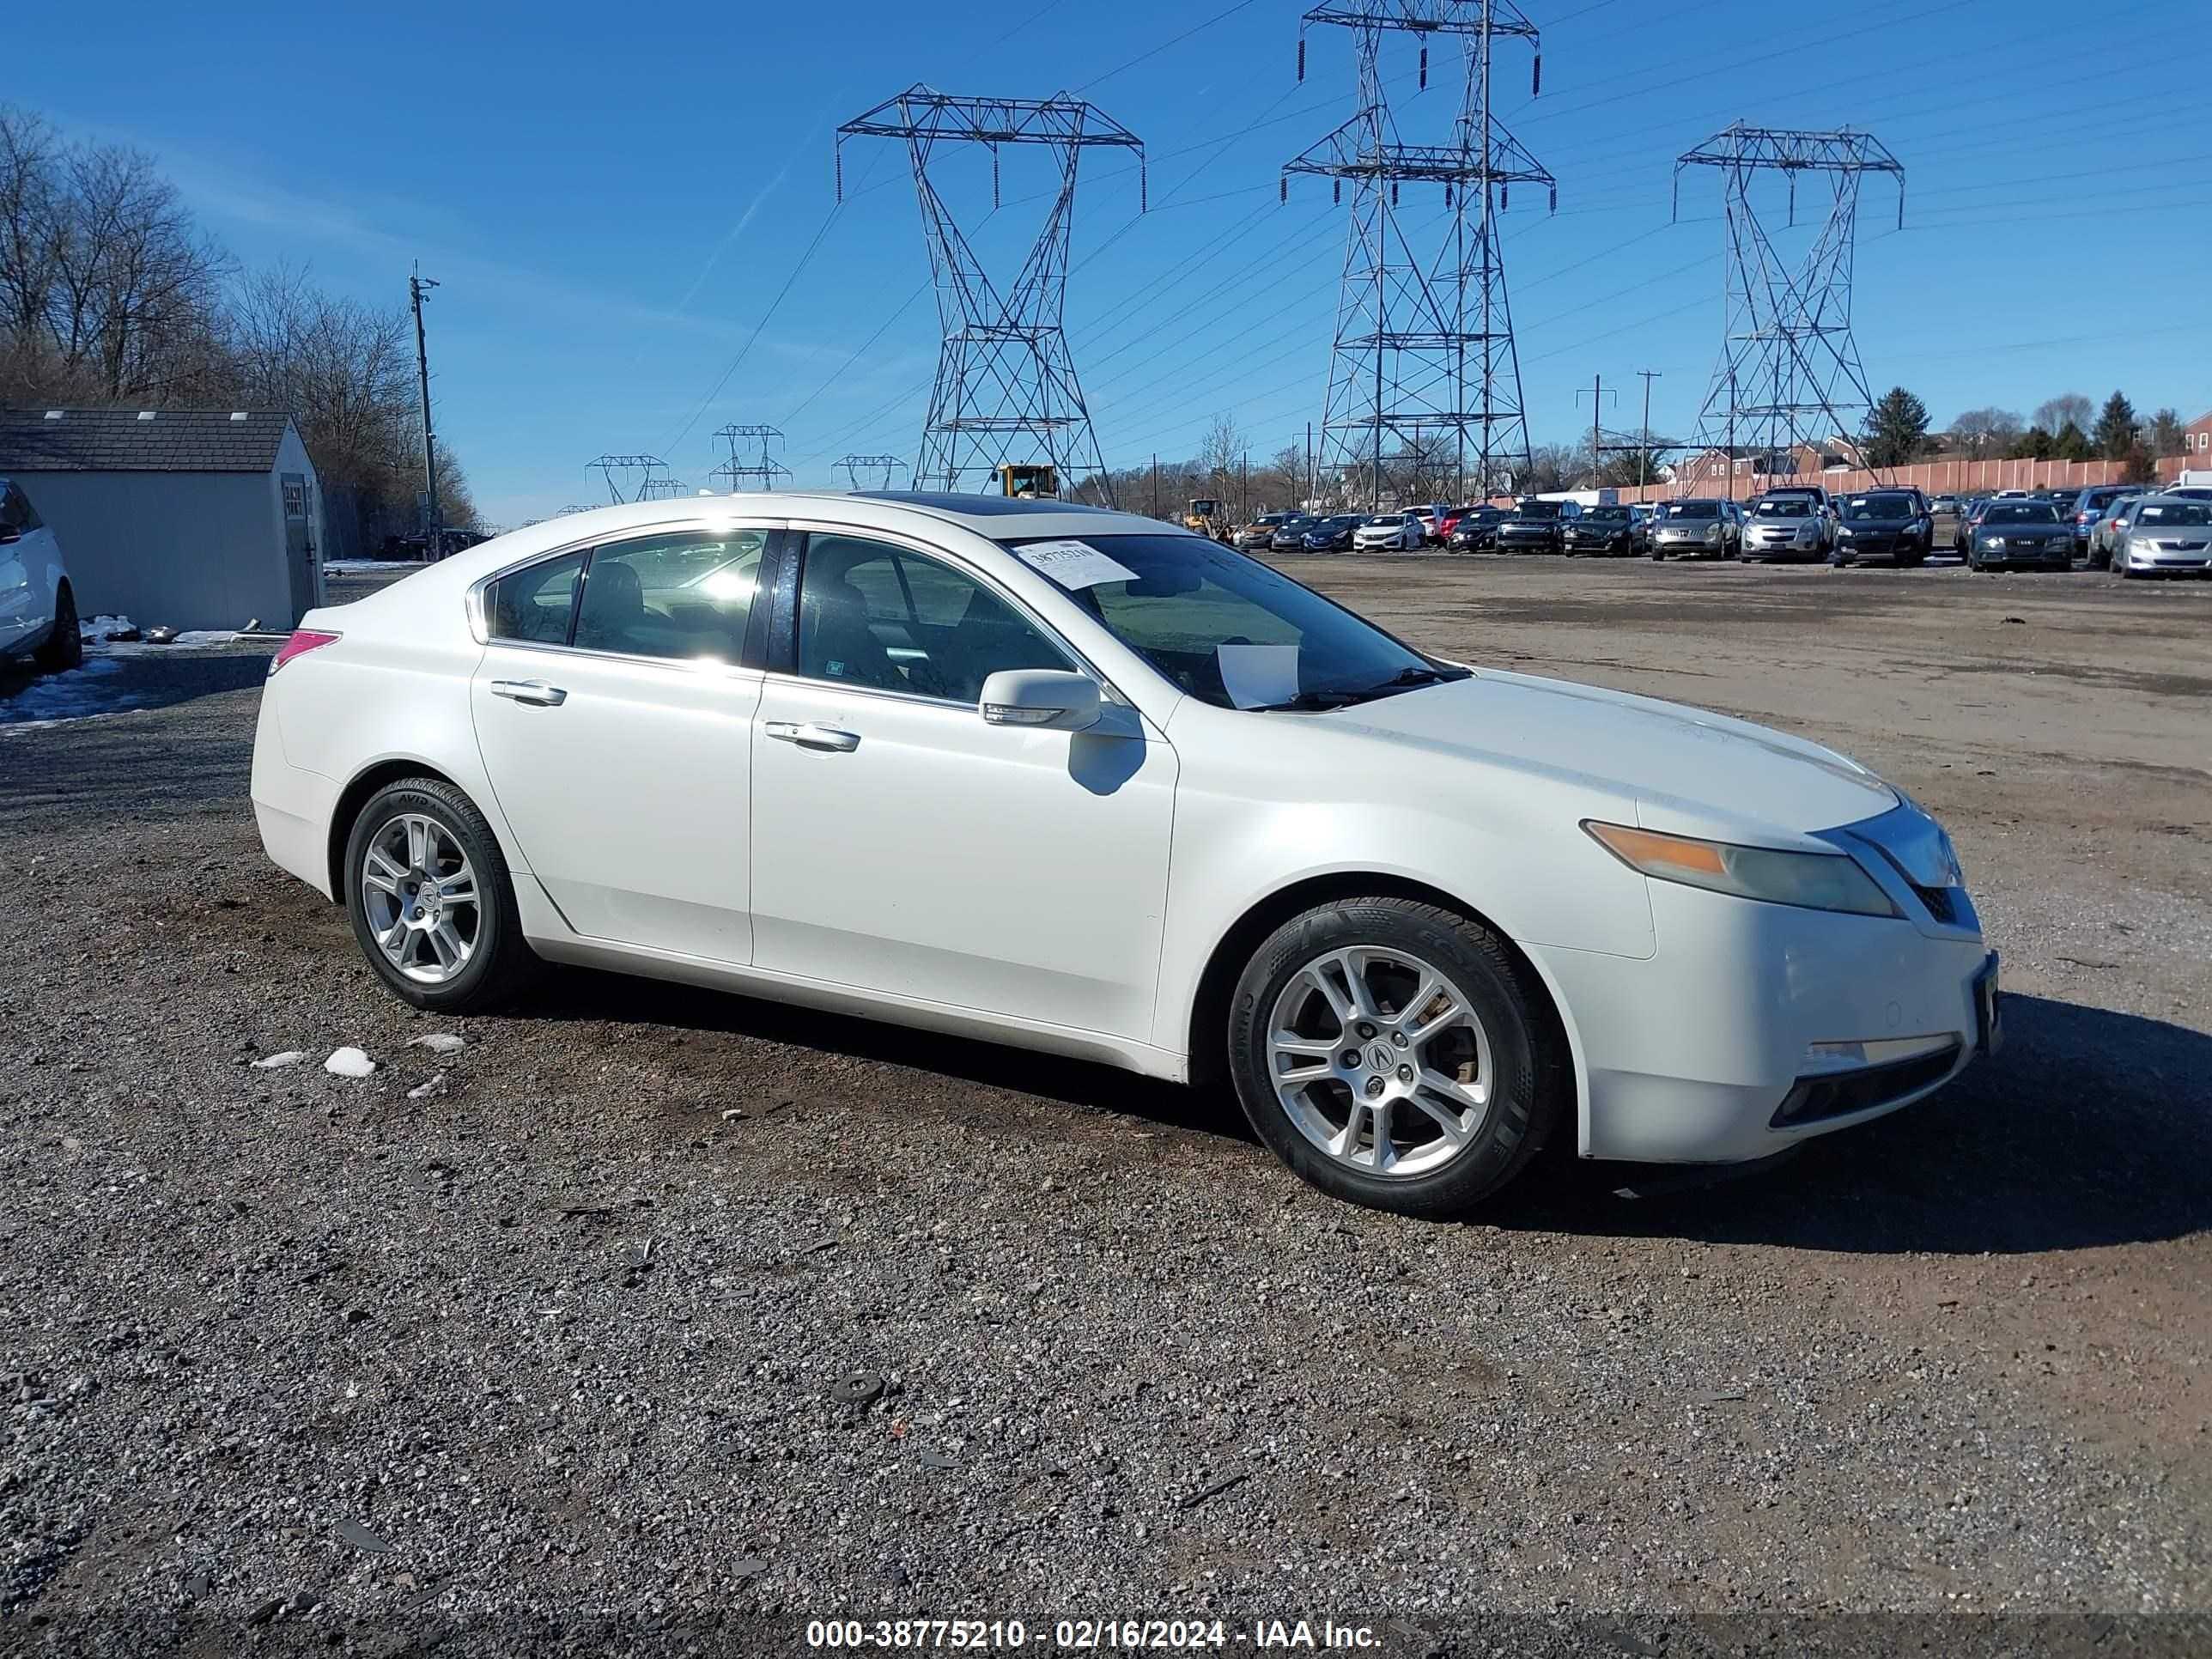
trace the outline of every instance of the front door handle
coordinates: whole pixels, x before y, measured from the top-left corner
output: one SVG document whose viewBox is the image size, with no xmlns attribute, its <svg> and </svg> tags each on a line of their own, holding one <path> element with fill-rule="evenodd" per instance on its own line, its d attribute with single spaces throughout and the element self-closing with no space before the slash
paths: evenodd
<svg viewBox="0 0 2212 1659">
<path fill-rule="evenodd" d="M 541 680 L 493 680 L 489 687 L 493 695 L 531 706 L 556 707 L 564 702 L 568 694 L 566 690 Z"/>
<path fill-rule="evenodd" d="M 860 734 L 820 724 L 770 721 L 764 724 L 765 734 L 773 739 L 792 743 L 807 748 L 839 752 L 850 752 L 857 749 L 860 742 Z"/>
</svg>

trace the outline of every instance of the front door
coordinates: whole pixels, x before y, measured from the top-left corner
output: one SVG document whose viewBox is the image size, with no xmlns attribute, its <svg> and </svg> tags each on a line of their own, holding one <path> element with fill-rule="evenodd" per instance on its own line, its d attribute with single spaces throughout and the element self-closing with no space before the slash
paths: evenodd
<svg viewBox="0 0 2212 1659">
<path fill-rule="evenodd" d="M 860 536 L 815 533 L 805 538 L 788 672 L 769 675 L 754 728 L 753 902 L 757 964 L 799 976 L 1141 1040 L 1152 1031 L 1176 765 L 1172 748 L 1127 704 L 1111 702 L 1096 731 L 1073 733 L 985 724 L 977 708 L 982 680 L 1000 669 L 1080 665 L 1020 607 L 951 559 Z"/>
<path fill-rule="evenodd" d="M 484 595 L 489 645 L 473 678 L 471 708 L 493 793 L 532 873 L 578 934 L 720 962 L 743 963 L 751 959 L 748 851 L 751 721 L 761 696 L 762 675 L 742 664 L 756 582 L 769 528 L 747 527 L 653 532 L 557 556 L 502 576 Z"/>
</svg>

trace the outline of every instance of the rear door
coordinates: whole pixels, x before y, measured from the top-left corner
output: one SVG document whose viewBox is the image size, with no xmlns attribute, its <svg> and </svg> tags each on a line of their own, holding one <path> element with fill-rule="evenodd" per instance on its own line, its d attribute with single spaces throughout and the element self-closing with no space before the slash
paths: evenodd
<svg viewBox="0 0 2212 1659">
<path fill-rule="evenodd" d="M 738 965 L 753 956 L 750 902 L 750 723 L 761 695 L 752 599 L 778 526 L 757 522 L 654 529 L 554 556 L 501 575 L 482 595 L 487 647 L 471 687 L 473 720 L 495 795 L 532 872 L 580 935 Z"/>
</svg>

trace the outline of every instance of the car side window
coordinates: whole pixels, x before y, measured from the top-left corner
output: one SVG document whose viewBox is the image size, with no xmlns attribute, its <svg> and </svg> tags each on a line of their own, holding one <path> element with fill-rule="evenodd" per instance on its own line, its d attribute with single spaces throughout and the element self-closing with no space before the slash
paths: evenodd
<svg viewBox="0 0 2212 1659">
<path fill-rule="evenodd" d="M 740 530 L 719 533 L 695 532 L 602 545 L 590 555 L 573 641 L 577 648 L 680 660 L 740 660 L 767 537 L 763 530 Z"/>
<path fill-rule="evenodd" d="M 493 583 L 487 594 L 488 632 L 493 640 L 556 645 L 567 644 L 586 555 L 579 550 L 507 573 Z"/>
<path fill-rule="evenodd" d="M 974 704 L 990 673 L 1013 668 L 1073 669 L 1068 655 L 1008 604 L 972 577 L 951 566 L 902 548 L 854 537 L 814 534 L 807 538 L 799 578 L 797 672 L 809 678 Z"/>
<path fill-rule="evenodd" d="M 0 489 L 0 532 L 24 532 L 32 527 L 27 522 L 27 502 L 18 489 L 11 483 Z"/>
</svg>

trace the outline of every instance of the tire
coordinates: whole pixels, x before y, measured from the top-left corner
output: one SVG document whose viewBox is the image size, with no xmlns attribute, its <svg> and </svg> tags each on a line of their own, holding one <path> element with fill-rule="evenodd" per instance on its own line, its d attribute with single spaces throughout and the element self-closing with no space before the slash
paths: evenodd
<svg viewBox="0 0 2212 1659">
<path fill-rule="evenodd" d="M 1663 562 L 1666 557 L 1666 554 L 1663 549 L 1656 545 L 1650 551 L 1648 556 L 1653 562 Z"/>
<path fill-rule="evenodd" d="M 1315 907 L 1282 925 L 1255 950 L 1237 987 L 1227 1032 L 1230 1067 L 1240 1101 L 1258 1137 L 1304 1181 L 1345 1201 L 1413 1217 L 1443 1218 L 1462 1215 L 1515 1178 L 1542 1147 L 1572 1092 L 1562 1045 L 1540 988 L 1490 931 L 1439 906 L 1400 898 L 1357 897 Z M 1273 1034 L 1283 1028 L 1305 1045 L 1327 1050 L 1327 1075 L 1279 1093 L 1274 1067 L 1296 1057 L 1277 1052 Z M 1338 1019 L 1330 1002 L 1351 988 L 1341 971 L 1348 952 L 1365 952 L 1374 960 L 1361 977 L 1376 1014 L 1363 1036 L 1358 1018 Z M 1422 999 L 1416 981 L 1427 975 L 1455 1006 L 1406 1043 L 1395 1026 L 1437 1006 L 1436 997 Z M 1389 1132 L 1380 1169 L 1369 1089 L 1376 1089 Z M 1334 994 L 1323 994 L 1315 975 L 1334 974 Z M 1480 1085 L 1480 1098 L 1455 1092 L 1467 1085 Z M 1342 1067 L 1343 1054 L 1356 1054 L 1358 1067 Z"/>
<path fill-rule="evenodd" d="M 343 870 L 345 903 L 356 940 L 373 969 L 395 995 L 419 1009 L 450 1012 L 475 1012 L 509 1005 L 541 975 L 544 966 L 524 939 L 508 870 L 495 836 L 482 814 L 461 791 L 437 779 L 411 777 L 383 788 L 362 806 L 349 833 Z M 412 974 L 379 943 L 379 922 L 371 919 L 372 906 L 384 921 L 406 908 L 401 895 L 425 869 L 436 875 L 456 850 L 472 879 L 475 900 L 465 905 L 455 892 L 439 908 L 451 937 L 467 945 L 458 969 L 447 972 L 441 947 L 417 917 L 398 947 Z M 411 819 L 435 826 L 442 838 L 422 860 L 410 853 L 405 872 L 387 878 L 399 891 L 370 886 L 366 878 L 372 842 L 382 847 L 393 826 Z M 441 895 L 457 883 L 458 872 L 443 875 L 437 884 Z M 462 927 L 468 909 L 475 912 L 472 933 Z M 401 842 L 413 846 L 411 831 L 401 829 Z M 428 969 L 444 974 L 439 979 L 423 977 Z"/>
<path fill-rule="evenodd" d="M 42 672 L 57 673 L 80 668 L 84 654 L 77 612 L 71 587 L 65 581 L 58 587 L 55 623 L 47 640 L 33 653 L 35 665 Z"/>
</svg>

